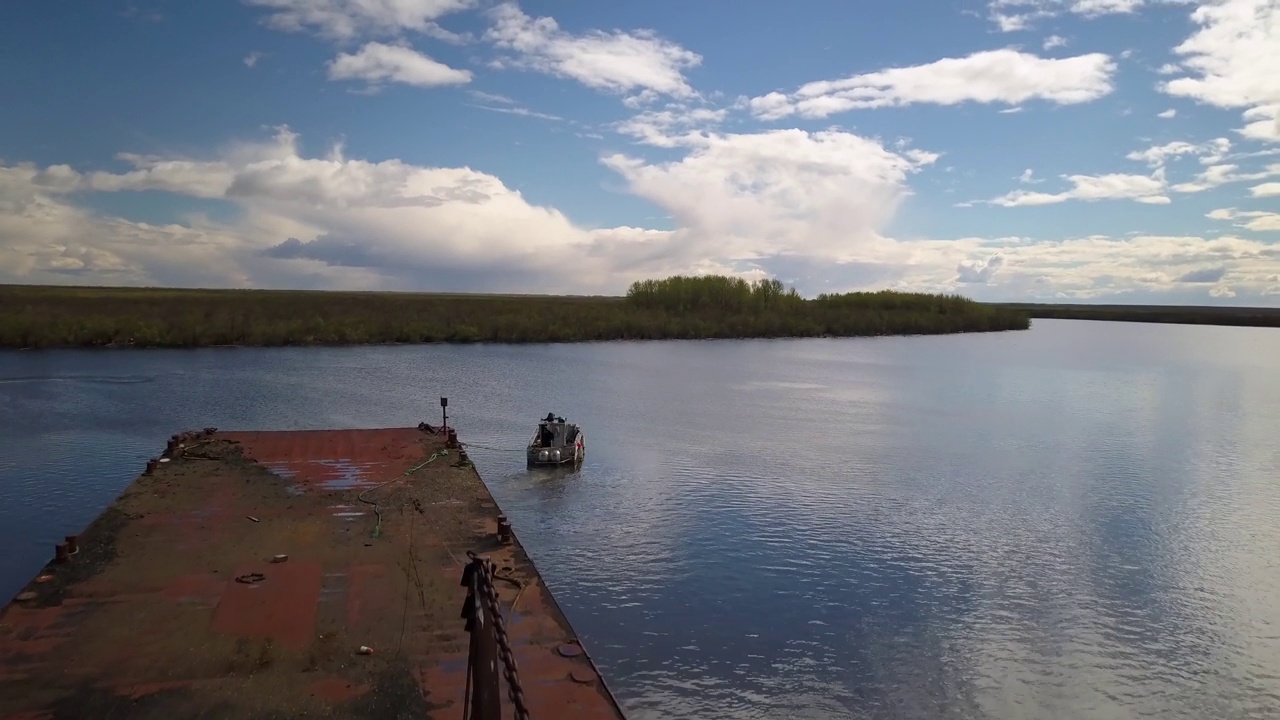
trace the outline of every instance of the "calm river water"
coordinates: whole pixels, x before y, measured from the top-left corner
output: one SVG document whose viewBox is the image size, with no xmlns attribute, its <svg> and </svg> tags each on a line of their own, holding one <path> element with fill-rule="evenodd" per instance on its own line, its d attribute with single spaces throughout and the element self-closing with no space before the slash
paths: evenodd
<svg viewBox="0 0 1280 720">
<path fill-rule="evenodd" d="M 473 452 L 482 473 L 631 718 L 1263 718 L 1280 712 L 1280 330 L 1036 320 L 1031 331 L 951 337 L 623 343 L 549 346 L 422 346 L 322 349 L 0 352 L 0 589 L 9 597 L 34 574 L 63 534 L 81 529 L 131 481 L 172 432 L 199 427 L 266 429 L 392 426 L 435 420 L 443 394 L 464 440 L 496 449 Z M 590 453 L 581 474 L 553 481 L 529 475 L 518 452 L 538 418 L 550 410 L 584 424 Z"/>
</svg>

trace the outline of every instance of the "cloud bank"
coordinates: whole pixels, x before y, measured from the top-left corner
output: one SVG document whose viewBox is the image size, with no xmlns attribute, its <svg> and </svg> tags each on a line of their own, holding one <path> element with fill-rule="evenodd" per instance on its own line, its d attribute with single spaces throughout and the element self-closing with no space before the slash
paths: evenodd
<svg viewBox="0 0 1280 720">
<path fill-rule="evenodd" d="M 910 148 L 889 149 L 874 140 L 843 132 L 784 130 L 753 134 L 703 132 L 673 139 L 683 157 L 662 163 L 614 152 L 601 160 L 636 193 L 671 213 L 677 229 L 586 228 L 553 208 L 534 205 L 492 175 L 464 168 L 421 167 L 395 160 L 373 161 L 346 157 L 339 146 L 315 157 L 302 152 L 297 134 L 280 127 L 269 140 L 237 144 L 205 159 L 122 155 L 128 170 L 83 172 L 64 165 L 41 167 L 28 164 L 0 165 L 0 279 L 12 282 L 77 282 L 251 287 L 255 286 L 615 293 L 636 279 L 680 272 L 724 272 L 756 277 L 802 266 L 818 276 L 834 271 L 870 286 L 933 290 L 998 286 L 1007 295 L 1087 298 L 1123 290 L 1153 292 L 1170 289 L 1203 266 L 1224 268 L 1218 284 L 1261 294 L 1280 270 L 1280 249 L 1269 243 L 1235 237 L 1093 237 L 1037 243 L 1023 238 L 908 240 L 886 237 L 883 228 L 909 192 L 908 178 L 933 164 L 938 156 Z M 230 204 L 236 210 L 228 221 L 193 215 L 168 224 L 138 223 L 90 210 L 75 202 L 81 194 L 157 191 Z M 1267 218 L 1233 210 L 1221 220 L 1268 224 Z M 1053 277 L 1053 291 L 1043 287 L 1041 277 Z"/>
</svg>

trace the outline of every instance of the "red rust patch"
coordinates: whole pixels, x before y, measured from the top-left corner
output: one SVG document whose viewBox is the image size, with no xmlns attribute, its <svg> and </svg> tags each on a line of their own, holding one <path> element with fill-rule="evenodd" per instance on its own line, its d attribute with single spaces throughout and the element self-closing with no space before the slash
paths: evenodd
<svg viewBox="0 0 1280 720">
<path fill-rule="evenodd" d="M 228 579 L 214 613 L 211 628 L 213 632 L 251 639 L 270 639 L 289 649 L 301 650 L 307 647 L 315 633 L 316 612 L 323 575 L 322 566 L 316 562 L 294 561 L 283 564 L 257 563 L 240 567 L 237 576 L 260 572 L 265 578 L 260 583 L 247 584 Z"/>
<path fill-rule="evenodd" d="M 216 605 L 226 583 L 226 579 L 211 573 L 200 573 L 175 577 L 166 585 L 161 594 L 165 599 L 175 603 L 191 603 L 211 607 Z"/>
<path fill-rule="evenodd" d="M 73 628 L 69 626 L 67 608 L 31 608 L 14 605 L 9 607 L 4 615 L 5 623 L 14 629 L 5 636 L 5 649 L 35 656 L 42 655 L 55 649 L 59 645 L 70 639 Z"/>
<path fill-rule="evenodd" d="M 397 600 L 402 604 L 403 600 L 392 595 L 387 580 L 389 568 L 378 565 L 360 565 L 349 568 L 347 575 L 347 583 L 346 627 L 356 636 L 368 635 L 382 617 L 398 608 Z"/>
<path fill-rule="evenodd" d="M 418 677 L 420 685 L 433 705 L 441 706 L 442 712 L 431 717 L 450 718 L 460 718 L 465 692 L 467 655 L 463 653 L 449 656 L 453 662 L 438 662 L 421 668 Z M 455 693 L 454 688 L 464 688 L 464 694 Z"/>
<path fill-rule="evenodd" d="M 164 681 L 140 684 L 126 685 L 119 687 L 119 694 L 130 698 L 137 699 L 170 690 L 175 690 L 187 688 L 191 683 L 187 681 Z"/>
<path fill-rule="evenodd" d="M 308 692 L 313 696 L 321 699 L 331 704 L 337 704 L 344 703 L 368 693 L 371 688 L 368 684 L 357 684 L 335 677 L 331 677 L 314 682 L 307 686 Z"/>
<path fill-rule="evenodd" d="M 396 477 L 411 468 L 414 460 L 421 461 L 418 443 L 422 436 L 415 428 L 364 433 L 320 431 L 223 433 L 219 436 L 240 443 L 246 454 L 300 488 L 307 490 L 342 490 L 371 487 Z"/>
<path fill-rule="evenodd" d="M 401 475 L 443 449 L 443 438 L 413 429 L 216 434 L 138 479 L 79 537 L 80 551 L 71 562 L 42 569 L 54 578 L 25 587 L 38 597 L 0 610 L 0 719 L 29 720 L 62 717 L 70 707 L 96 717 L 134 706 L 156 716 L 274 717 L 337 716 L 373 720 L 386 717 L 460 718 L 466 687 L 468 639 L 460 613 L 467 590 L 459 582 L 467 550 L 488 555 L 508 574 L 527 584 L 507 626 L 528 704 L 535 718 L 619 718 L 623 717 L 586 651 L 563 658 L 556 648 L 578 640 L 518 541 L 503 545 L 494 538 L 500 510 L 472 467 L 446 454 L 406 479 Z M 519 590 L 509 582 L 497 584 L 501 603 L 508 607 Z M 236 583 L 237 576 L 261 573 L 261 582 Z M 362 492 L 380 508 L 381 525 L 371 506 L 356 497 Z M 376 650 L 371 656 L 357 654 L 364 644 Z M 286 562 L 269 562 L 277 554 L 288 555 Z"/>
</svg>

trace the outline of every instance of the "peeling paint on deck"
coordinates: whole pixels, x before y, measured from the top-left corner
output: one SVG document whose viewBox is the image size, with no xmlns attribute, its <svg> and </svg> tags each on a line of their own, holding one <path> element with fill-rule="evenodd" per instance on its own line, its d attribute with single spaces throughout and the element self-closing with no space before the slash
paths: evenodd
<svg viewBox="0 0 1280 720">
<path fill-rule="evenodd" d="M 472 466 L 446 454 L 442 437 L 416 429 L 384 430 L 217 433 L 171 442 L 170 462 L 155 463 L 77 538 L 78 550 L 64 563 L 51 562 L 0 614 L 0 720 L 53 720 L 76 717 L 361 718 L 460 718 L 466 681 L 467 637 L 459 614 L 466 591 L 459 583 L 466 551 L 482 552 L 527 585 L 507 623 L 532 718 L 622 718 L 589 655 L 557 652 L 578 639 L 517 540 L 505 545 L 496 539 L 498 507 Z M 518 590 L 500 582 L 501 603 L 509 606 Z M 371 656 L 356 652 L 361 644 L 375 648 Z M 404 477 L 435 454 L 436 460 Z"/>
</svg>

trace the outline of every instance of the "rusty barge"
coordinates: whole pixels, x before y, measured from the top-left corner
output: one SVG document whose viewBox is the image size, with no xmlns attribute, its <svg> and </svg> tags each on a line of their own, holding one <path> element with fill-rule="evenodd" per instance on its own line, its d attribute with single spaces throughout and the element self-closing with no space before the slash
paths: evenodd
<svg viewBox="0 0 1280 720">
<path fill-rule="evenodd" d="M 622 711 L 451 429 L 423 424 L 416 428 L 369 430 L 220 432 L 212 428 L 171 437 L 167 449 L 87 528 L 56 546 L 53 559 L 0 613 L 0 720 L 61 720 L 65 718 L 231 718 L 241 720 L 288 718 L 534 718 L 621 719 Z"/>
</svg>

